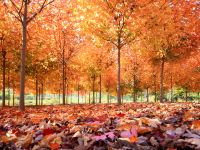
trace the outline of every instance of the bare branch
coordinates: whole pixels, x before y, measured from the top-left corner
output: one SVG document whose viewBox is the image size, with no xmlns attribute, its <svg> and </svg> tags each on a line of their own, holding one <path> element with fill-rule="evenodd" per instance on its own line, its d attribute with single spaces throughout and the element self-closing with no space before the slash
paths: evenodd
<svg viewBox="0 0 200 150">
<path fill-rule="evenodd" d="M 51 2 L 46 3 L 47 0 L 44 0 L 44 1 L 39 10 L 32 15 L 27 21 L 27 24 L 31 21 L 41 12 L 42 12 L 42 10 L 50 4 L 54 2 L 54 0 L 49 1 Z"/>
<path fill-rule="evenodd" d="M 19 13 L 23 15 L 22 13 L 22 9 L 24 4 L 24 0 L 22 0 L 21 6 L 19 10 Z"/>
<path fill-rule="evenodd" d="M 13 12 L 9 11 L 8 11 L 10 14 L 14 16 L 14 18 L 15 18 L 20 22 L 22 23 L 22 19 L 18 16 L 16 16 Z"/>
<path fill-rule="evenodd" d="M 23 1 L 21 7 L 19 9 L 16 4 L 13 0 L 10 0 L 15 9 L 16 13 L 17 11 L 18 17 L 15 15 L 14 16 L 15 18 L 21 22 L 22 22 L 22 18 L 21 20 L 22 17 L 21 10 L 23 6 L 22 7 L 23 3 Z M 12 15 L 14 14 L 12 13 L 11 13 Z"/>
</svg>

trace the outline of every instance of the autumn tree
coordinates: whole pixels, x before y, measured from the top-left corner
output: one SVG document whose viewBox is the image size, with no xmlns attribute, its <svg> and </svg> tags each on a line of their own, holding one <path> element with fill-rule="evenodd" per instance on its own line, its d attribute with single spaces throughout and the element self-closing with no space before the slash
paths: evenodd
<svg viewBox="0 0 200 150">
<path fill-rule="evenodd" d="M 147 10 L 149 10 L 145 25 L 147 34 L 145 34 L 146 38 L 145 36 L 146 41 L 148 41 L 152 51 L 150 52 L 153 57 L 152 56 L 152 61 L 160 65 L 160 102 L 163 102 L 163 97 L 164 91 L 163 92 L 164 71 L 164 67 L 166 62 L 183 58 L 184 55 L 189 53 L 190 52 L 192 48 L 191 44 L 193 40 L 190 34 L 191 33 L 186 32 L 185 29 L 186 24 L 182 24 L 178 21 L 175 19 L 177 18 L 176 14 L 177 14 L 174 8 L 176 4 L 169 2 L 163 1 L 159 1 L 161 2 L 155 2 L 148 6 L 152 8 Z M 156 3 L 158 5 L 153 5 Z"/>
<path fill-rule="evenodd" d="M 25 87 L 25 61 L 27 46 L 27 28 L 29 23 L 41 13 L 43 9 L 53 2 L 55 0 L 49 0 L 51 1 L 46 0 L 42 1 L 38 1 L 36 4 L 34 1 L 26 0 L 18 1 L 12 0 L 8 0 L 10 1 L 5 1 L 3 2 L 5 6 L 6 7 L 8 8 L 10 13 L 21 23 L 22 33 L 22 43 L 21 56 L 20 75 L 20 110 L 23 111 L 24 111 L 25 107 L 24 101 Z"/>
<path fill-rule="evenodd" d="M 120 59 L 121 49 L 136 38 L 136 36 L 139 32 L 135 30 L 131 30 L 134 32 L 131 32 L 130 27 L 135 28 L 134 24 L 132 21 L 133 17 L 135 13 L 134 12 L 138 7 L 138 5 L 136 1 L 120 1 L 116 0 L 111 2 L 112 1 L 105 1 L 97 0 L 92 3 L 88 4 L 86 5 L 88 5 L 86 9 L 88 14 L 90 14 L 90 15 L 84 16 L 82 17 L 87 21 L 87 25 L 82 28 L 89 28 L 93 34 L 106 41 L 112 44 L 115 49 L 117 49 L 117 57 L 118 55 L 117 62 L 118 66 L 117 68 L 118 76 L 117 80 L 118 82 L 117 86 L 118 96 L 118 104 L 121 104 L 120 83 L 120 68 L 121 70 L 120 63 Z M 89 13 L 96 14 L 92 16 L 91 15 L 92 14 Z"/>
</svg>

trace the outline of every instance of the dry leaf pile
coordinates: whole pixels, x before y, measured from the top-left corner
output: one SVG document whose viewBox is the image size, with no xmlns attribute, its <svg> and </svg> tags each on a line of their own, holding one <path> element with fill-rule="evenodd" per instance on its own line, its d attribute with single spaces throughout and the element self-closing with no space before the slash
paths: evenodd
<svg viewBox="0 0 200 150">
<path fill-rule="evenodd" d="M 155 103 L 131 103 L 120 105 L 111 104 L 107 105 L 103 104 L 93 105 L 77 105 L 55 106 L 33 107 L 28 107 L 24 113 L 20 112 L 17 107 L 13 108 L 5 108 L 0 110 L 0 149 L 18 150 L 22 149 L 43 150 L 55 150 L 59 149 L 68 150 L 72 149 L 77 150 L 129 150 L 133 149 L 138 150 L 147 150 L 166 149 L 170 150 L 193 149 L 200 149 L 200 104 L 188 103 L 167 103 L 163 104 Z"/>
</svg>

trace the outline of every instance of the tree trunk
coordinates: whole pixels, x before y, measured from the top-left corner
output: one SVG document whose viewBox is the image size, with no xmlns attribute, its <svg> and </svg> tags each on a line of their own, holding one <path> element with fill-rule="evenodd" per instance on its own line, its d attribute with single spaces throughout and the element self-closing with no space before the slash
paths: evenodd
<svg viewBox="0 0 200 150">
<path fill-rule="evenodd" d="M 63 47 L 62 52 L 62 87 L 63 85 L 62 90 L 62 94 L 63 98 L 62 96 L 63 105 L 65 105 L 65 95 L 66 85 L 65 80 L 66 82 L 65 75 L 65 50 Z"/>
<path fill-rule="evenodd" d="M 147 102 L 149 102 L 149 88 L 145 89 L 147 90 Z"/>
<path fill-rule="evenodd" d="M 157 100 L 157 96 L 156 93 L 157 95 L 156 82 L 156 74 L 154 77 L 154 102 L 158 101 Z"/>
<path fill-rule="evenodd" d="M 19 106 L 21 111 L 24 111 L 25 109 L 24 97 L 25 93 L 25 62 L 26 50 L 27 46 L 26 48 L 27 42 L 27 12 L 28 4 L 28 0 L 24 0 L 24 11 L 22 25 L 22 42 L 21 57 L 20 74 L 20 104 Z"/>
<path fill-rule="evenodd" d="M 99 103 L 101 103 L 102 90 L 102 76 L 100 74 L 99 80 L 99 84 L 100 88 L 99 93 Z"/>
<path fill-rule="evenodd" d="M 35 88 L 36 92 L 36 106 L 38 106 L 38 78 L 36 74 L 36 90 Z"/>
<path fill-rule="evenodd" d="M 66 98 L 66 104 L 68 104 L 68 96 L 69 90 L 68 92 L 69 87 L 67 83 L 66 88 L 67 88 L 66 91 L 67 89 Z"/>
<path fill-rule="evenodd" d="M 120 71 L 121 73 L 120 68 L 121 70 L 120 64 L 121 66 L 120 61 L 120 53 L 121 47 L 120 49 L 120 44 L 121 42 L 119 37 L 118 42 L 118 47 L 117 48 L 118 52 L 118 56 L 117 63 L 118 67 L 116 68 L 118 68 L 117 73 L 117 101 L 120 106 L 121 102 L 121 94 L 120 79 Z"/>
<path fill-rule="evenodd" d="M 80 103 L 80 99 L 79 88 L 79 83 L 78 85 L 78 105 Z"/>
<path fill-rule="evenodd" d="M 171 92 L 170 90 L 171 97 L 170 95 L 171 101 L 172 103 L 173 101 L 173 83 L 172 74 L 170 80 L 171 88 Z"/>
<path fill-rule="evenodd" d="M 41 105 L 41 88 L 39 86 L 38 95 L 38 99 L 39 97 L 38 101 L 39 99 L 38 104 Z"/>
<path fill-rule="evenodd" d="M 91 100 L 90 91 L 89 92 L 89 104 L 91 104 Z"/>
<path fill-rule="evenodd" d="M 124 103 L 124 98 L 123 100 L 124 96 L 122 91 L 121 94 L 121 102 Z"/>
<path fill-rule="evenodd" d="M 133 102 L 136 102 L 136 75 L 134 73 L 134 81 L 133 85 L 134 83 L 133 88 Z"/>
<path fill-rule="evenodd" d="M 3 76 L 2 74 L 3 79 L 2 84 L 3 82 L 2 87 L 2 107 L 6 106 L 5 105 L 5 95 L 6 83 L 5 79 L 6 81 L 5 77 L 6 79 L 6 52 L 3 48 L 2 50 L 3 60 L 2 66 L 2 70 Z"/>
<path fill-rule="evenodd" d="M 98 100 L 97 102 L 98 98 L 98 92 L 95 92 L 95 103 L 98 103 Z"/>
<path fill-rule="evenodd" d="M 13 93 L 12 97 L 13 101 L 13 106 L 15 106 L 15 98 L 14 87 L 13 88 Z"/>
<path fill-rule="evenodd" d="M 92 104 L 95 104 L 95 75 L 93 78 L 92 88 L 93 94 L 93 99 Z"/>
<path fill-rule="evenodd" d="M 107 91 L 107 103 L 109 104 L 110 103 L 109 98 L 109 91 Z"/>
<path fill-rule="evenodd" d="M 44 95 L 44 84 L 42 82 L 41 87 L 41 105 L 43 105 Z"/>
<path fill-rule="evenodd" d="M 10 106 L 10 97 L 11 99 L 10 92 L 10 71 L 8 71 L 8 106 Z"/>
<path fill-rule="evenodd" d="M 141 103 L 142 101 L 142 96 L 143 92 L 141 90 Z"/>
<path fill-rule="evenodd" d="M 188 91 L 186 87 L 185 92 L 185 97 L 187 103 L 188 100 Z"/>
<path fill-rule="evenodd" d="M 163 87 L 164 73 L 164 65 L 165 61 L 163 57 L 161 60 L 160 73 L 160 102 L 163 103 L 163 94 L 164 96 Z"/>
<path fill-rule="evenodd" d="M 59 98 L 59 105 L 60 103 L 60 88 L 59 91 L 59 96 L 58 94 Z"/>
</svg>

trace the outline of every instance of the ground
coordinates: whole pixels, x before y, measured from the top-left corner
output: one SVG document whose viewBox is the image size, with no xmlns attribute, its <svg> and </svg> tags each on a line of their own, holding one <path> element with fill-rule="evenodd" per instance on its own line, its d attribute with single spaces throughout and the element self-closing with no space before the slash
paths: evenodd
<svg viewBox="0 0 200 150">
<path fill-rule="evenodd" d="M 77 105 L 55 106 L 27 107 L 25 112 L 20 112 L 17 107 L 9 107 L 0 109 L 0 149 L 44 149 L 50 149 L 54 150 L 59 149 L 92 150 L 91 149 L 99 150 L 110 149 L 108 150 L 126 149 L 147 150 L 166 149 L 170 150 L 175 149 L 200 149 L 200 104 L 190 103 L 166 103 L 162 104 L 158 103 L 128 103 L 122 105 L 110 104 L 86 105 L 88 104 Z"/>
</svg>

